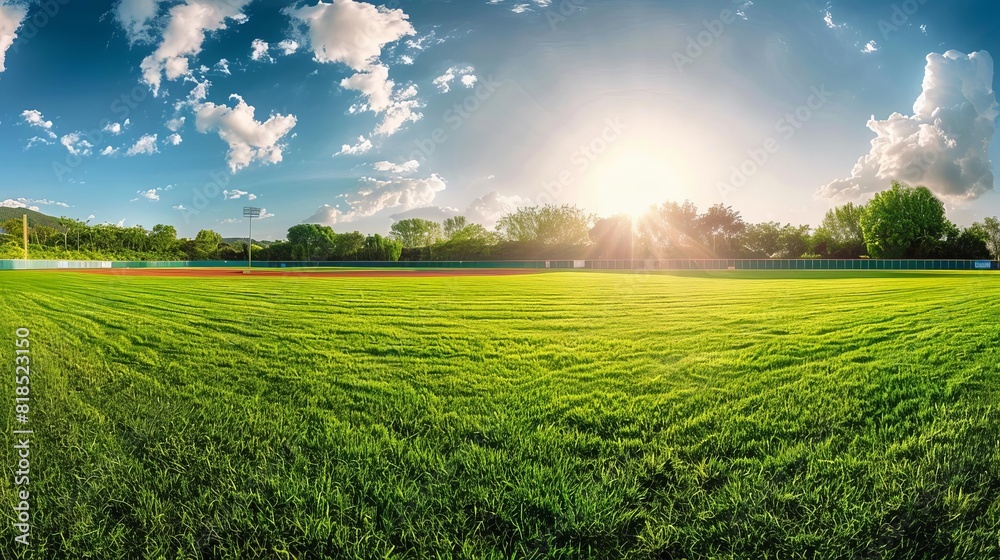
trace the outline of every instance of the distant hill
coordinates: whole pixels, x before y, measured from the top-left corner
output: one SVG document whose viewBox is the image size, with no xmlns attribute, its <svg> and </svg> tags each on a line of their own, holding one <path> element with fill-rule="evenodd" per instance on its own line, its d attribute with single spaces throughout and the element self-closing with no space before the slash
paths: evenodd
<svg viewBox="0 0 1000 560">
<path fill-rule="evenodd" d="M 24 208 L 14 208 L 0 207 L 0 223 L 13 219 L 21 220 L 23 215 L 27 214 L 29 225 L 34 226 L 39 225 L 57 228 L 61 228 L 59 223 L 59 219 L 42 213 Z"/>
</svg>

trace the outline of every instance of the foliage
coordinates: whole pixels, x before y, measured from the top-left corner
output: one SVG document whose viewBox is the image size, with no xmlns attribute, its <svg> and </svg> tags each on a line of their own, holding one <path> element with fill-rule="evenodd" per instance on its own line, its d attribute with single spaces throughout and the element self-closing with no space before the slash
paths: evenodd
<svg viewBox="0 0 1000 560">
<path fill-rule="evenodd" d="M 392 237 L 401 243 L 403 247 L 410 248 L 418 248 L 427 247 L 441 240 L 444 236 L 441 224 L 429 220 L 417 218 L 412 218 L 395 222 L 390 229 Z"/>
<path fill-rule="evenodd" d="M 950 223 L 946 218 L 943 203 L 924 187 L 912 188 L 894 181 L 892 187 L 875 195 L 861 213 L 860 223 L 868 253 L 874 258 L 916 258 L 937 252 Z"/>
<path fill-rule="evenodd" d="M 589 241 L 589 233 L 594 221 L 595 217 L 574 206 L 565 205 L 561 206 L 547 205 L 541 207 L 520 208 L 513 212 L 504 216 L 498 221 L 497 230 L 504 241 L 520 243 L 539 243 L 545 245 L 586 245 Z"/>
</svg>

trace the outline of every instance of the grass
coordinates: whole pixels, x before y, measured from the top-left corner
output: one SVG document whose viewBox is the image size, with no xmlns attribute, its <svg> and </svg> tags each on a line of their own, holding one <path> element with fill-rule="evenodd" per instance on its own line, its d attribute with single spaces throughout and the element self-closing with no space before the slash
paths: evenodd
<svg viewBox="0 0 1000 560">
<path fill-rule="evenodd" d="M 330 279 L 284 277 L 182 278 L 100 276 L 65 273 L 7 272 L 0 275 L 0 359 L 12 365 L 15 327 L 32 329 L 32 553 L 13 545 L 12 507 L 4 505 L 0 537 L 1 557 L 76 558 L 1000 558 L 1000 412 L 999 407 L 1000 275 L 962 273 L 826 274 L 698 273 L 648 275 L 569 273 L 488 278 Z M 8 444 L 0 455 L 5 475 L 13 474 L 14 451 Z M 2 406 L 5 425 L 14 426 L 13 405 Z M 9 475 L 2 502 L 15 503 Z"/>
</svg>

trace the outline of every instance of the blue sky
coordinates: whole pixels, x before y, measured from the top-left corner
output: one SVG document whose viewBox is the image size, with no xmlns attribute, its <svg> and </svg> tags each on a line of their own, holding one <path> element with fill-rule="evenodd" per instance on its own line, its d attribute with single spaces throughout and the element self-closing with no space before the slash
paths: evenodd
<svg viewBox="0 0 1000 560">
<path fill-rule="evenodd" d="M 304 221 L 327 223 L 339 231 L 386 232 L 394 220 L 412 216 L 439 219 L 461 213 L 488 226 L 517 205 L 576 203 L 600 215 L 635 211 L 652 202 L 689 199 L 703 208 L 720 201 L 734 206 L 749 220 L 816 224 L 833 204 L 865 198 L 895 177 L 927 185 L 946 199 L 952 219 L 964 224 L 1000 212 L 993 184 L 995 104 L 990 53 L 1000 52 L 997 7 L 979 1 L 553 0 L 402 0 L 376 5 L 348 0 L 327 3 L 260 0 L 43 0 L 39 2 L 0 1 L 0 200 L 6 205 L 24 204 L 50 214 L 128 225 L 174 224 L 185 237 L 207 227 L 229 236 L 244 236 L 243 205 L 263 207 L 269 216 L 254 227 L 255 238 L 281 238 L 288 227 Z"/>
</svg>

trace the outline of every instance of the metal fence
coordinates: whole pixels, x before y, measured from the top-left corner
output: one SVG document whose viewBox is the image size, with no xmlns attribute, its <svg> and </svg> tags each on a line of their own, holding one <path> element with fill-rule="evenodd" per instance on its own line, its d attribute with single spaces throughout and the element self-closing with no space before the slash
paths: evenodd
<svg viewBox="0 0 1000 560">
<path fill-rule="evenodd" d="M 1000 270 L 998 261 L 976 260 L 932 260 L 918 259 L 896 260 L 862 259 L 844 260 L 822 259 L 693 259 L 646 260 L 459 261 L 410 261 L 382 262 L 366 261 L 358 262 L 336 261 L 313 262 L 291 261 L 253 261 L 253 268 L 296 268 L 311 267 L 334 268 L 401 268 L 434 269 L 463 268 L 470 269 L 554 269 L 664 271 L 691 270 L 952 270 Z M 0 270 L 35 269 L 128 268 L 174 268 L 197 267 L 235 268 L 248 266 L 246 261 L 83 261 L 61 260 L 0 260 Z"/>
</svg>

